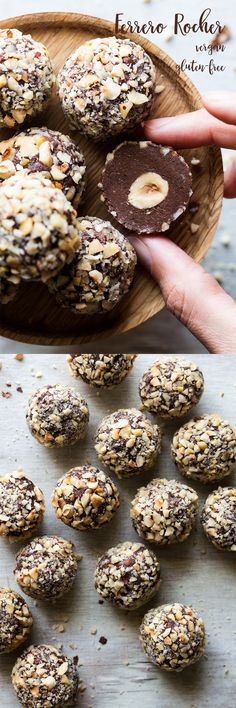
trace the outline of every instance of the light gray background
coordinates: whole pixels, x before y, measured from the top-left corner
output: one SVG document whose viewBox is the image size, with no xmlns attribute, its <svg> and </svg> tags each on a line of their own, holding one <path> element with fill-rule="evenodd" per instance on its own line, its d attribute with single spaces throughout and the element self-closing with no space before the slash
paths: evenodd
<svg viewBox="0 0 236 708">
<path fill-rule="evenodd" d="M 126 406 L 139 406 L 138 383 L 142 374 L 156 358 L 152 355 L 139 356 L 130 375 L 121 385 L 110 391 L 99 392 L 72 378 L 64 355 L 54 356 L 28 355 L 22 363 L 10 356 L 2 356 L 2 369 L 0 373 L 0 426 L 2 443 L 0 475 L 22 466 L 28 476 L 41 487 L 45 494 L 46 506 L 45 521 L 40 529 L 41 533 L 55 533 L 74 541 L 78 550 L 83 555 L 74 589 L 54 605 L 38 602 L 37 608 L 31 598 L 26 598 L 33 613 L 35 621 L 32 637 L 33 642 L 63 643 L 64 649 L 70 655 L 78 653 L 81 661 L 80 675 L 87 688 L 77 703 L 82 708 L 127 708 L 134 703 L 137 708 L 207 708 L 233 708 L 236 676 L 235 649 L 236 627 L 235 602 L 235 554 L 217 551 L 204 536 L 198 519 L 197 527 L 185 543 L 163 548 L 152 546 L 161 562 L 162 584 L 159 593 L 146 607 L 129 614 L 115 609 L 107 603 L 98 605 L 98 596 L 93 586 L 93 573 L 96 560 L 108 547 L 124 540 L 139 540 L 129 519 L 130 502 L 139 486 L 156 476 L 183 481 L 170 458 L 170 443 L 173 433 L 186 419 L 165 425 L 161 454 L 152 471 L 147 474 L 117 483 L 121 494 L 121 506 L 112 522 L 99 531 L 83 533 L 71 529 L 56 519 L 50 503 L 51 494 L 60 476 L 74 466 L 86 463 L 98 464 L 93 447 L 93 437 L 97 424 L 105 414 Z M 206 658 L 181 674 L 165 674 L 150 664 L 138 642 L 138 630 L 142 616 L 148 607 L 174 601 L 192 603 L 204 618 L 207 634 Z M 86 440 L 71 449 L 46 449 L 34 440 L 27 428 L 25 418 L 25 405 L 31 391 L 46 384 L 59 382 L 81 391 L 88 401 L 90 412 L 90 421 Z M 233 357 L 213 357 L 204 355 L 191 355 L 191 359 L 199 363 L 205 378 L 205 391 L 199 404 L 187 418 L 196 413 L 215 412 L 229 420 L 236 428 L 236 375 Z M 10 671 L 21 650 L 12 655 L 0 657 L 0 705 L 4 708 L 17 708 L 18 704 L 10 684 Z M 1 540 L 0 584 L 17 589 L 12 572 L 15 554 L 21 545 Z M 213 485 L 204 487 L 193 481 L 192 485 L 200 495 L 200 508 Z M 52 626 L 65 620 L 65 632 L 61 635 Z M 236 476 L 234 471 L 224 482 L 223 486 L 235 484 Z M 10 391 L 13 395 L 10 399 L 1 398 L 1 391 Z M 109 640 L 105 646 L 98 644 L 101 634 Z M 20 383 L 24 393 L 15 390 Z M 97 635 L 90 634 L 93 628 L 97 629 Z"/>
<path fill-rule="evenodd" d="M 31 0 L 0 0 L 0 18 L 38 11 L 74 11 L 114 20 L 116 12 L 124 12 L 124 19 L 138 19 L 142 23 L 150 19 L 155 23 L 162 22 L 172 28 L 174 12 L 184 12 L 187 21 L 192 23 L 197 21 L 203 9 L 210 5 L 212 9 L 212 20 L 218 20 L 230 26 L 233 35 L 223 55 L 215 54 L 215 60 L 228 66 L 226 70 L 211 77 L 206 73 L 188 73 L 203 94 L 208 90 L 231 90 L 235 89 L 236 69 L 236 29 L 235 6 L 233 0 L 215 0 L 211 4 L 203 0 L 190 4 L 188 0 L 152 0 L 146 3 L 142 0 L 129 0 L 113 2 L 106 0 Z M 165 311 L 129 333 L 109 340 L 109 350 L 128 350 L 132 339 L 132 351 L 187 351 L 206 351 L 170 314 Z M 221 220 L 214 242 L 204 263 L 209 272 L 218 273 L 226 290 L 236 298 L 235 276 L 236 268 L 236 244 L 234 235 L 235 205 L 231 200 L 224 204 Z M 158 44 L 178 62 L 183 58 L 191 59 L 195 57 L 195 41 L 198 43 L 206 41 L 206 35 L 191 35 L 183 37 L 179 35 L 167 42 L 162 35 L 149 35 L 150 39 Z M 19 349 L 19 345 L 8 340 L 0 339 L 0 351 L 13 351 Z M 231 241 L 228 247 L 222 246 L 221 239 L 226 232 Z M 20 345 L 21 350 L 40 351 L 39 347 Z M 107 348 L 106 342 L 96 343 L 96 351 Z M 205 63 L 208 55 L 204 54 L 196 56 Z M 225 159 L 228 160 L 229 151 L 225 151 Z M 41 348 L 42 352 L 51 350 L 46 348 Z M 89 351 L 90 347 L 88 346 L 83 349 Z"/>
</svg>

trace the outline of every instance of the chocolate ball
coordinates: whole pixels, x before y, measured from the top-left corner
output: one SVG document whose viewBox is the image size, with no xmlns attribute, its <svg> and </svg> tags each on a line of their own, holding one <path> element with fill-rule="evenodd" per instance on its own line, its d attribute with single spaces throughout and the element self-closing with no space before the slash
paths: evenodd
<svg viewBox="0 0 236 708">
<path fill-rule="evenodd" d="M 140 629 L 140 640 L 144 650 L 152 662 L 161 669 L 168 671 L 181 671 L 197 661 L 202 657 L 205 647 L 205 630 L 203 620 L 191 606 L 174 603 L 160 606 L 149 611 L 144 617 Z"/>
<path fill-rule="evenodd" d="M 152 106 L 155 88 L 155 67 L 149 55 L 144 51 L 140 45 L 128 39 L 120 39 L 114 36 L 93 39 L 80 46 L 66 61 L 58 76 L 59 94 L 63 109 L 72 126 L 79 129 L 89 137 L 96 140 L 104 140 L 111 136 L 130 130 L 141 123 L 148 115 Z"/>
<path fill-rule="evenodd" d="M 33 619 L 27 604 L 19 594 L 9 588 L 1 587 L 0 590 L 0 616 L 1 620 L 0 625 L 0 654 L 8 653 L 18 648 L 21 644 L 25 642 L 29 635 L 33 624 Z"/>
<path fill-rule="evenodd" d="M 231 487 L 219 488 L 215 490 L 207 497 L 202 513 L 201 519 L 204 532 L 208 539 L 218 550 L 236 551 L 236 488 Z"/>
<path fill-rule="evenodd" d="M 171 448 L 173 460 L 177 466 L 180 473 L 185 477 L 195 479 L 204 483 L 208 483 L 220 480 L 230 474 L 236 462 L 236 433 L 229 423 L 221 419 L 218 415 L 212 414 L 208 414 L 194 418 L 189 421 L 176 432 L 174 436 Z"/>
<path fill-rule="evenodd" d="M 102 176 L 101 184 L 102 194 L 101 199 L 105 202 L 109 212 L 117 221 L 128 229 L 139 234 L 158 232 L 166 232 L 170 227 L 185 211 L 192 193 L 192 176 L 190 170 L 183 157 L 170 147 L 158 145 L 149 141 L 133 142 L 129 141 L 118 145 L 113 152 L 108 154 Z"/>
<path fill-rule="evenodd" d="M 80 378 L 87 383 L 97 388 L 111 388 L 121 383 L 132 369 L 136 355 L 130 354 L 80 354 L 76 355 L 68 355 L 67 360 L 69 364 L 72 375 L 76 378 Z"/>
<path fill-rule="evenodd" d="M 79 558 L 76 554 L 74 544 L 58 536 L 44 536 L 35 538 L 26 546 L 19 551 L 16 557 L 16 561 L 14 571 L 15 578 L 20 587 L 27 595 L 40 600 L 53 600 L 62 596 L 71 589 L 76 576 Z"/>
<path fill-rule="evenodd" d="M 148 550 L 144 545 L 127 541 L 109 549 L 98 559 L 95 572 L 95 587 L 102 598 L 106 599 L 121 609 L 131 610 L 136 608 L 149 601 L 158 590 L 160 585 L 160 565 L 154 553 Z"/>
<path fill-rule="evenodd" d="M 27 478 L 22 470 L 17 470 L 0 478 L 0 536 L 6 537 L 10 542 L 19 541 L 29 538 L 37 530 L 43 519 L 45 509 L 43 492 L 31 480 Z"/>
<path fill-rule="evenodd" d="M 172 357 L 155 361 L 143 375 L 139 385 L 139 393 L 144 408 L 164 418 L 171 418 L 180 417 L 186 414 L 193 406 L 197 404 L 204 390 L 204 380 L 203 375 L 198 366 L 193 362 L 189 362 L 179 358 Z"/>
<path fill-rule="evenodd" d="M 171 544 L 184 541 L 188 537 L 192 530 L 198 508 L 198 495 L 193 489 L 174 480 L 160 479 L 153 479 L 144 487 L 138 489 L 135 497 L 131 503 L 131 516 L 134 528 L 141 537 L 148 541 L 161 545 Z"/>
<path fill-rule="evenodd" d="M 22 706 L 33 708 L 64 708 L 75 705 L 76 698 L 78 693 L 78 682 L 79 680 L 77 667 L 78 661 L 78 656 L 71 659 L 55 647 L 51 645 L 41 644 L 43 645 L 32 645 L 24 651 L 22 655 L 17 659 L 12 671 L 12 683 L 18 698 Z"/>
<path fill-rule="evenodd" d="M 60 446 L 70 446 L 76 444 L 79 440 L 85 436 L 89 418 L 89 412 L 87 402 L 82 398 L 78 392 L 69 387 L 65 387 L 60 384 L 47 385 L 36 391 L 30 396 L 26 414 L 26 418 L 30 431 L 37 441 L 47 447 Z"/>
<path fill-rule="evenodd" d="M 87 465 L 73 468 L 60 479 L 53 493 L 52 502 L 57 518 L 66 524 L 80 531 L 92 530 L 97 529 L 112 519 L 115 512 L 120 507 L 120 501 L 118 489 L 110 478 L 102 471 L 94 467 Z"/>
</svg>

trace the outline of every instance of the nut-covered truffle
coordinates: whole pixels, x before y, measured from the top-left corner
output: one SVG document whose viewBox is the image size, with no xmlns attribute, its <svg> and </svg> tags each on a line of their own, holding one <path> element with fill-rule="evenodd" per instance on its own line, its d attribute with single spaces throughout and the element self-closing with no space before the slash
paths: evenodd
<svg viewBox="0 0 236 708">
<path fill-rule="evenodd" d="M 204 532 L 213 545 L 220 550 L 236 551 L 236 488 L 228 487 L 222 488 L 215 489 L 207 498 L 202 513 L 201 519 Z"/>
<path fill-rule="evenodd" d="M 180 671 L 199 660 L 204 653 L 205 643 L 205 630 L 203 620 L 191 606 L 175 603 L 160 606 L 151 610 L 144 616 L 142 624 L 140 628 L 140 640 L 144 650 L 152 662 L 160 668 L 169 671 Z"/>
<path fill-rule="evenodd" d="M 18 470 L 0 478 L 0 536 L 6 536 L 10 542 L 18 541 L 29 538 L 35 532 L 42 521 L 45 508 L 43 493 L 32 481 L 27 478 L 22 470 Z"/>
<path fill-rule="evenodd" d="M 101 180 L 102 198 L 111 214 L 117 221 L 128 229 L 140 233 L 166 232 L 174 221 L 183 214 L 188 204 L 192 191 L 192 178 L 190 170 L 183 157 L 170 147 L 157 145 L 149 141 L 135 142 L 128 141 L 118 145 L 107 157 Z"/>
<path fill-rule="evenodd" d="M 0 53 L 1 57 L 0 66 L 0 127 L 7 127 L 11 128 L 22 124 L 42 111 L 51 95 L 53 86 L 55 80 L 51 63 L 47 50 L 40 42 L 36 41 L 29 35 L 23 35 L 22 32 L 16 29 L 2 29 L 0 32 Z"/>
<path fill-rule="evenodd" d="M 64 523 L 80 531 L 92 530 L 98 528 L 111 520 L 115 512 L 119 507 L 120 504 L 119 493 L 114 483 L 103 471 L 91 466 L 85 465 L 86 466 L 73 468 L 60 479 L 53 493 L 52 504 L 55 510 L 56 516 Z"/>
<path fill-rule="evenodd" d="M 60 597 L 70 590 L 72 586 L 76 576 L 79 558 L 76 554 L 74 544 L 58 536 L 43 536 L 34 539 L 26 546 L 19 551 L 16 557 L 16 562 L 14 570 L 15 579 L 21 588 L 27 595 L 44 600 L 52 600 Z"/>
<path fill-rule="evenodd" d="M 152 596 L 157 592 L 160 584 L 160 565 L 154 553 L 148 550 L 144 545 L 127 541 L 107 550 L 99 559 L 96 566 L 95 575 L 95 587 L 100 595 L 121 609 L 131 610 L 136 608 L 149 601 Z"/>
<path fill-rule="evenodd" d="M 139 387 L 139 392 L 144 408 L 164 418 L 171 418 L 183 416 L 198 402 L 203 392 L 204 386 L 204 379 L 202 373 L 195 362 L 189 362 L 179 358 L 171 357 L 172 358 L 158 360 L 154 362 L 146 372 L 142 376 Z"/>
<path fill-rule="evenodd" d="M 19 647 L 28 638 L 33 623 L 33 619 L 27 604 L 20 595 L 9 588 L 1 587 L 0 590 L 0 654 L 8 653 Z"/>
<path fill-rule="evenodd" d="M 134 528 L 140 536 L 148 541 L 163 545 L 175 543 L 184 541 L 188 537 L 191 532 L 198 508 L 198 494 L 191 488 L 174 480 L 160 479 L 153 479 L 144 487 L 140 488 L 132 502 L 131 509 L 131 516 Z"/>
<path fill-rule="evenodd" d="M 70 263 L 64 267 L 60 273 L 48 283 L 49 288 L 61 304 L 70 308 L 78 314 L 103 314 L 113 309 L 127 292 L 131 286 L 137 261 L 136 253 L 130 242 L 107 221 L 103 222 L 100 218 L 86 217 L 76 221 L 81 241 L 81 246 Z"/>
<path fill-rule="evenodd" d="M 0 141 L 0 180 L 4 180 L 19 172 L 34 174 L 39 172 L 46 178 L 50 179 L 54 185 L 63 191 L 69 201 L 73 203 L 74 207 L 77 207 L 81 200 L 85 186 L 85 172 L 86 168 L 83 155 L 79 147 L 68 136 L 56 131 L 51 130 L 46 127 L 34 127 L 28 129 L 24 132 L 17 134 L 8 140 Z"/>
<path fill-rule="evenodd" d="M 15 299 L 17 295 L 19 287 L 19 286 L 4 278 L 0 277 L 0 303 L 2 304 L 6 304 Z"/>
<path fill-rule="evenodd" d="M 59 93 L 63 108 L 72 126 L 78 128 L 88 136 L 96 140 L 105 140 L 107 137 L 125 132 L 140 124 L 148 115 L 152 106 L 155 87 L 155 68 L 151 59 L 141 46 L 128 39 L 119 39 L 113 36 L 93 39 L 80 46 L 66 61 L 58 77 Z"/>
<path fill-rule="evenodd" d="M 18 698 L 24 708 L 66 708 L 75 705 L 78 689 L 78 683 L 79 679 L 77 666 L 79 657 L 69 658 L 63 653 L 55 647 L 51 645 L 41 644 L 43 645 L 32 645 L 24 651 L 22 655 L 17 659 L 12 671 L 12 683 Z"/>
<path fill-rule="evenodd" d="M 154 464 L 157 456 L 161 448 L 161 433 L 160 429 L 157 425 L 153 425 L 139 410 L 133 408 L 131 409 L 121 409 L 105 417 L 100 424 L 97 430 L 95 438 L 95 449 L 100 460 L 112 471 L 116 473 L 119 478 L 128 477 L 149 470 Z"/>
<path fill-rule="evenodd" d="M 39 173 L 32 175 L 18 173 L 0 184 L 0 276 L 11 280 L 13 277 L 16 283 L 22 279 L 47 281 L 50 277 L 54 276 L 71 257 L 75 249 L 80 246 L 80 238 L 76 223 L 76 212 L 62 191 L 54 186 L 52 182 Z"/>
<path fill-rule="evenodd" d="M 68 355 L 67 359 L 73 376 L 80 378 L 87 383 L 98 388 L 110 388 L 117 385 L 124 380 L 132 368 L 135 358 L 135 354 L 79 354 L 77 355 Z"/>
<path fill-rule="evenodd" d="M 223 479 L 225 476 L 229 475 L 235 464 L 236 460 L 236 433 L 228 422 L 224 421 L 217 415 L 206 415 L 192 419 L 177 431 L 174 436 L 171 449 L 173 459 L 180 473 L 187 478 L 192 478 L 204 483 L 208 483 Z"/>
<path fill-rule="evenodd" d="M 87 426 L 89 419 L 89 410 L 86 402 L 77 391 L 69 387 L 65 387 L 59 384 L 45 386 L 32 393 L 29 399 L 26 415 L 26 419 L 31 432 L 38 442 L 48 447 L 59 446 L 70 446 L 76 444 L 79 440 L 85 436 Z"/>
</svg>

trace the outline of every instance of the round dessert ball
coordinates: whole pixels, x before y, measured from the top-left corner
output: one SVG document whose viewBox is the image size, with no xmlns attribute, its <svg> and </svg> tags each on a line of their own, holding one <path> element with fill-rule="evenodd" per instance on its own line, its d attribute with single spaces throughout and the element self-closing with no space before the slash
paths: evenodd
<svg viewBox="0 0 236 708">
<path fill-rule="evenodd" d="M 19 289 L 18 285 L 16 285 L 10 281 L 6 279 L 1 277 L 1 274 L 0 276 L 0 304 L 8 304 L 8 303 L 16 298 Z"/>
<path fill-rule="evenodd" d="M 47 50 L 44 45 L 39 42 L 34 40 L 30 35 L 23 35 L 22 32 L 16 29 L 4 29 L 0 31 L 0 52 L 1 56 L 0 71 L 0 127 L 7 127 L 12 128 L 15 126 L 21 125 L 42 111 L 51 95 L 53 86 L 55 79 L 53 72 L 52 65 Z"/>
<path fill-rule="evenodd" d="M 136 355 L 130 354 L 80 354 L 76 355 L 68 355 L 67 359 L 72 375 L 77 378 L 80 378 L 87 383 L 97 388 L 111 388 L 121 383 L 126 377 L 132 368 Z"/>
<path fill-rule="evenodd" d="M 163 545 L 181 542 L 187 539 L 192 530 L 198 507 L 198 496 L 193 489 L 174 480 L 160 479 L 153 479 L 144 487 L 138 489 L 137 493 L 131 504 L 131 516 L 134 528 L 139 535 L 148 541 Z"/>
<path fill-rule="evenodd" d="M 76 223 L 76 212 L 62 191 L 54 186 L 51 181 L 40 174 L 32 175 L 18 173 L 0 184 L 0 276 L 10 280 L 14 278 L 16 283 L 22 279 L 27 280 L 39 280 L 46 281 L 60 270 L 66 261 L 71 258 L 74 251 L 80 244 L 80 239 Z"/>
<path fill-rule="evenodd" d="M 68 200 L 72 202 L 75 208 L 79 205 L 85 188 L 85 173 L 86 169 L 84 157 L 79 147 L 68 136 L 56 131 L 51 130 L 46 127 L 32 127 L 21 133 L 18 133 L 8 140 L 0 141 L 0 180 L 4 180 L 19 172 L 27 173 L 31 174 L 40 173 L 46 178 L 50 179 L 53 184 L 63 191 Z"/>
<path fill-rule="evenodd" d="M 236 551 L 236 488 L 228 487 L 224 488 L 220 487 L 215 490 L 207 497 L 202 513 L 202 517 L 201 517 L 203 529 L 207 537 L 218 550 Z"/>
<path fill-rule="evenodd" d="M 152 662 L 160 668 L 169 671 L 181 671 L 197 661 L 202 657 L 205 647 L 205 630 L 203 620 L 191 606 L 175 603 L 160 606 L 149 611 L 144 617 L 140 629 L 140 640 L 144 650 Z"/>
<path fill-rule="evenodd" d="M 97 529 L 112 519 L 115 512 L 120 507 L 120 501 L 118 489 L 109 477 L 102 471 L 92 466 L 87 465 L 73 468 L 60 479 L 53 493 L 52 502 L 57 518 L 66 524 L 80 531 L 92 530 Z"/>
<path fill-rule="evenodd" d="M 20 550 L 16 557 L 16 562 L 14 570 L 15 579 L 23 591 L 29 596 L 43 600 L 52 600 L 60 597 L 70 590 L 72 586 L 76 576 L 79 558 L 76 554 L 74 544 L 58 536 L 43 536 L 34 539 L 26 546 Z"/>
<path fill-rule="evenodd" d="M 153 466 L 161 448 L 161 430 L 157 425 L 153 425 L 139 410 L 134 408 L 130 409 L 121 409 L 105 417 L 101 422 L 97 430 L 95 438 L 95 449 L 100 461 L 105 465 L 120 478 L 129 477 L 148 470 Z"/>
<path fill-rule="evenodd" d="M 229 475 L 235 464 L 236 460 L 236 433 L 227 421 L 222 420 L 218 415 L 212 414 L 208 414 L 190 420 L 175 433 L 171 448 L 173 460 L 177 466 L 180 473 L 187 478 L 192 478 L 204 483 L 208 483 L 223 479 L 225 476 Z"/>
<path fill-rule="evenodd" d="M 43 645 L 32 645 L 24 651 L 22 655 L 17 659 L 12 671 L 12 683 L 17 695 L 17 697 L 22 706 L 33 708 L 64 708 L 75 705 L 78 689 L 78 685 L 79 679 L 77 666 L 79 657 L 69 658 L 63 653 L 55 647 L 51 645 L 41 644 Z"/>
<path fill-rule="evenodd" d="M 0 654 L 9 653 L 19 647 L 29 636 L 33 622 L 32 616 L 27 604 L 20 595 L 9 588 L 1 587 L 0 590 L 0 616 L 1 620 L 0 625 Z"/>
<path fill-rule="evenodd" d="M 139 386 L 139 393 L 144 408 L 164 418 L 172 418 L 184 416 L 199 400 L 204 390 L 204 380 L 203 375 L 198 366 L 193 362 L 189 362 L 179 358 L 172 357 L 170 358 L 156 361 L 150 367 L 142 376 Z"/>
<path fill-rule="evenodd" d="M 0 536 L 6 537 L 10 542 L 19 541 L 26 539 L 33 535 L 43 520 L 43 515 L 45 510 L 44 497 L 42 491 L 31 480 L 27 478 L 22 470 L 17 470 L 0 478 Z"/>
<path fill-rule="evenodd" d="M 96 566 L 95 575 L 95 587 L 102 598 L 106 599 L 121 609 L 131 610 L 136 608 L 149 601 L 152 596 L 158 591 L 160 584 L 160 565 L 154 553 L 139 543 L 125 542 L 107 550 L 99 559 Z"/>
<path fill-rule="evenodd" d="M 59 384 L 45 386 L 32 393 L 28 401 L 28 405 L 26 414 L 26 418 L 30 431 L 37 441 L 47 447 L 61 446 L 70 446 L 76 444 L 79 440 L 85 436 L 89 419 L 89 411 L 87 403 L 78 392 L 69 387 L 65 387 Z"/>
<path fill-rule="evenodd" d="M 133 142 L 129 141 L 119 145 L 107 156 L 100 186 L 102 190 L 101 200 L 106 202 L 107 209 L 117 221 L 128 229 L 139 234 L 143 233 L 164 232 L 185 212 L 192 192 L 192 176 L 190 170 L 183 157 L 172 148 L 155 144 L 149 141 Z"/>
<path fill-rule="evenodd" d="M 105 140 L 110 136 L 119 134 L 130 130 L 141 123 L 148 115 L 152 106 L 155 89 L 155 68 L 151 59 L 141 46 L 128 39 L 119 39 L 113 36 L 93 39 L 78 48 L 66 61 L 58 77 L 59 89 L 59 94 L 64 111 L 72 126 L 79 129 L 89 137 L 96 140 Z"/>
<path fill-rule="evenodd" d="M 76 221 L 81 241 L 81 245 L 71 262 L 64 267 L 58 275 L 49 281 L 48 286 L 60 304 L 68 307 L 78 314 L 103 314 L 113 309 L 128 291 L 133 280 L 137 257 L 134 249 L 130 242 L 108 222 L 94 217 L 86 217 Z"/>
</svg>

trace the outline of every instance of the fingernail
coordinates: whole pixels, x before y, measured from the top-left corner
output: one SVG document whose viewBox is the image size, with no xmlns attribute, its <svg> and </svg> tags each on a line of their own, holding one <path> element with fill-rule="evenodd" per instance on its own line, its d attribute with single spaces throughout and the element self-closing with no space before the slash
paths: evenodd
<svg viewBox="0 0 236 708">
<path fill-rule="evenodd" d="M 130 239 L 130 240 L 136 251 L 139 259 L 147 270 L 151 271 L 152 267 L 152 261 L 150 252 L 148 247 L 141 238 L 133 237 L 133 235 Z"/>
<path fill-rule="evenodd" d="M 152 119 L 144 122 L 144 131 L 146 128 L 151 130 L 153 129 L 156 132 L 160 129 L 167 126 L 170 122 L 172 119 L 172 117 L 168 117 L 164 118 Z"/>
</svg>

